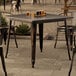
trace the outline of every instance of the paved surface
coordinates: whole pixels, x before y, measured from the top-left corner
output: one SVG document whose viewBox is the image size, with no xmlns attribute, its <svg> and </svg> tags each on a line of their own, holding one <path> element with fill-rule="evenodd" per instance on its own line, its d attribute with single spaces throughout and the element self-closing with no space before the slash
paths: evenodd
<svg viewBox="0 0 76 76">
<path fill-rule="evenodd" d="M 65 41 L 58 41 L 57 47 L 55 50 L 54 45 L 54 40 L 44 40 L 43 51 L 41 54 L 39 47 L 39 41 L 37 38 L 36 53 L 36 59 L 35 68 L 32 68 L 31 65 L 31 41 L 29 36 L 29 38 L 25 37 L 22 39 L 17 39 L 18 43 L 18 46 L 20 47 L 16 48 L 15 46 L 14 39 L 11 39 L 10 42 L 10 46 L 9 50 L 8 57 L 9 58 L 5 59 L 7 71 L 8 72 L 8 76 L 68 76 L 69 66 L 70 68 L 70 62 L 68 58 L 68 55 L 65 43 Z M 71 76 L 76 76 L 76 57 L 74 62 L 72 74 Z M 0 76 L 3 76 L 2 68 L 0 68 Z M 4 50 L 4 56 L 6 51 L 6 46 L 4 45 L 3 44 Z M 72 55 L 72 52 L 71 53 Z"/>
<path fill-rule="evenodd" d="M 36 62 L 34 70 L 31 66 L 31 42 L 30 38 L 28 38 L 24 37 L 23 39 L 19 39 L 17 40 L 18 42 L 19 48 L 15 48 L 14 40 L 12 38 L 10 41 L 10 46 L 9 50 L 8 57 L 6 60 L 5 58 L 7 71 L 8 72 L 8 76 L 68 76 L 69 66 L 70 68 L 70 62 L 68 58 L 68 55 L 65 43 L 65 41 L 58 41 L 57 47 L 56 49 L 52 46 L 54 46 L 54 40 L 44 40 L 43 51 L 41 54 L 39 47 L 39 41 L 37 38 L 36 55 Z M 22 9 L 28 10 L 29 9 L 38 10 L 43 9 L 47 11 L 48 12 L 53 13 L 57 13 L 58 10 L 58 12 L 61 11 L 61 7 L 63 6 L 59 5 L 38 5 L 26 4 L 22 6 Z M 48 34 L 48 33 L 52 35 L 55 35 L 56 31 L 56 23 L 49 23 L 51 24 L 45 24 L 44 29 L 44 35 Z M 76 76 L 76 57 L 74 62 L 72 74 L 71 76 Z M 1 65 L 0 68 L 0 76 L 3 76 L 3 73 Z M 6 45 L 3 45 L 4 49 L 4 54 L 5 56 L 6 49 Z M 7 10 L 9 10 L 9 8 L 11 7 L 7 6 Z M 47 25 L 49 26 L 47 27 L 46 25 Z M 1 9 L 3 8 L 2 6 Z M 72 55 L 72 52 L 71 53 Z"/>
</svg>

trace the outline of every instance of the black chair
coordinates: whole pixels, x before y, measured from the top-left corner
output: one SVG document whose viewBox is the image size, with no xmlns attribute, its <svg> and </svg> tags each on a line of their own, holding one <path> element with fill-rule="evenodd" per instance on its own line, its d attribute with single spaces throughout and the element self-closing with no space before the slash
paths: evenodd
<svg viewBox="0 0 76 76">
<path fill-rule="evenodd" d="M 3 37 L 4 42 L 6 44 L 7 41 L 7 45 L 6 46 L 8 47 L 6 48 L 6 55 L 5 56 L 7 59 L 8 49 L 9 49 L 9 41 L 10 41 L 10 36 L 12 34 L 14 35 L 15 43 L 16 44 L 16 48 L 18 48 L 17 40 L 16 40 L 16 33 L 15 33 L 15 29 L 16 27 L 14 26 L 14 24 L 10 26 L 10 24 L 4 27 L 1 26 L 0 28 L 3 28 L 4 30 L 1 30 L 2 33 L 3 34 L 2 37 Z M 6 12 L 6 11 L 2 11 L 1 14 L 3 16 L 5 12 L 5 14 L 11 14 L 12 13 Z M 2 25 L 2 22 L 0 22 L 1 25 Z M 10 33 L 8 37 L 8 33 Z M 9 29 L 9 28 L 11 28 Z M 11 32 L 13 32 L 11 33 Z M 10 27 L 9 27 L 10 26 Z M 8 31 L 9 31 L 9 32 Z"/>
<path fill-rule="evenodd" d="M 74 57 L 76 53 L 76 46 L 73 50 L 71 63 L 70 66 L 69 73 L 68 71 L 68 76 L 71 76 L 72 69 L 73 65 Z"/>
<path fill-rule="evenodd" d="M 9 29 L 8 34 L 7 46 L 5 58 L 7 58 L 9 47 L 10 38 L 11 32 L 11 30 L 14 36 L 16 47 L 17 49 L 18 47 L 18 46 L 16 38 L 15 27 L 14 25 L 11 25 L 12 23 L 12 21 L 10 21 L 10 28 L 9 26 L 8 31 Z"/>
<path fill-rule="evenodd" d="M 7 73 L 5 63 L 3 52 L 3 48 L 4 47 L 0 46 L 0 55 L 2 63 L 3 70 L 5 74 L 5 76 L 7 76 Z M 3 35 L 5 34 L 4 30 L 7 29 L 3 27 L 1 28 L 0 26 L 0 45 L 2 45 L 3 40 L 4 36 Z"/>
<path fill-rule="evenodd" d="M 68 32 L 68 36 L 70 43 L 70 48 L 72 49 L 73 44 L 72 40 L 73 42 L 73 30 L 74 26 L 71 24 L 68 24 L 67 27 Z M 65 34 L 65 26 L 61 24 L 60 25 L 58 21 L 57 24 L 58 25 L 57 30 L 56 37 L 54 47 L 55 49 L 57 44 L 59 33 L 60 31 L 60 33 L 64 32 Z M 72 13 L 70 12 L 69 11 L 68 15 L 72 16 Z M 58 14 L 60 15 L 64 15 L 64 13 L 60 13 L 62 14 Z M 72 23 L 72 19 L 71 22 Z"/>
<path fill-rule="evenodd" d="M 76 52 L 76 35 L 74 34 L 73 38 L 74 36 L 74 46 L 72 52 L 72 57 L 70 67 L 68 74 L 68 76 L 71 76 L 72 69 L 73 65 L 74 59 Z"/>
<path fill-rule="evenodd" d="M 73 29 L 74 31 L 73 30 L 74 34 L 73 36 L 74 40 L 74 44 L 72 50 L 73 48 L 72 53 L 72 57 L 70 67 L 68 74 L 68 76 L 71 76 L 72 69 L 73 65 L 74 59 L 76 52 L 76 32 L 75 34 L 76 30 L 76 26 L 75 25 Z M 76 25 L 76 13 L 74 13 L 74 19 L 75 17 L 74 24 Z"/>
</svg>

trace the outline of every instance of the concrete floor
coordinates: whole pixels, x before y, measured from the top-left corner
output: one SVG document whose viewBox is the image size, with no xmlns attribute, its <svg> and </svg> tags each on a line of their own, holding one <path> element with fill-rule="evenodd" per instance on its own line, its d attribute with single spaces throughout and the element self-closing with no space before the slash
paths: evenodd
<svg viewBox="0 0 76 76">
<path fill-rule="evenodd" d="M 39 41 L 37 38 L 36 49 L 36 59 L 35 68 L 32 68 L 31 65 L 31 42 L 30 37 L 28 40 L 25 36 L 24 39 L 17 39 L 18 45 L 20 47 L 16 48 L 15 46 L 14 39 L 11 39 L 10 42 L 10 46 L 8 56 L 9 57 L 5 59 L 7 72 L 8 72 L 8 76 L 68 76 L 68 72 L 70 67 L 70 62 L 68 57 L 68 53 L 66 48 L 65 41 L 58 41 L 57 48 L 54 48 L 54 40 L 44 40 L 43 48 L 43 52 L 41 54 L 39 47 Z M 76 57 L 74 62 L 72 74 L 71 76 L 76 76 Z M 1 65 L 0 68 L 1 66 L 0 71 L 0 76 L 4 76 L 3 73 Z M 4 56 L 6 52 L 6 45 L 3 45 L 4 49 Z M 72 55 L 72 52 L 71 53 Z"/>
</svg>

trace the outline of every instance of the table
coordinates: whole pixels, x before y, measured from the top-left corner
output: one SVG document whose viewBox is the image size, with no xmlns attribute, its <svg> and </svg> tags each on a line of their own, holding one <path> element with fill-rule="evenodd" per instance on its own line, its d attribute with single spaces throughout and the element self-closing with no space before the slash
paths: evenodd
<svg viewBox="0 0 76 76">
<path fill-rule="evenodd" d="M 68 41 L 67 28 L 67 24 L 66 19 L 71 18 L 73 17 L 62 16 L 54 14 L 46 14 L 46 16 L 40 17 L 32 17 L 34 18 L 24 15 L 26 14 L 19 14 L 15 15 L 10 15 L 6 16 L 10 19 L 10 26 L 11 28 L 11 24 L 13 20 L 16 21 L 14 20 L 18 21 L 27 22 L 31 24 L 31 49 L 32 47 L 31 52 L 32 50 L 31 57 L 32 66 L 34 69 L 35 60 L 36 46 L 36 37 L 37 23 L 39 27 L 39 33 L 40 47 L 42 53 L 43 45 L 43 24 L 46 23 L 55 22 L 60 21 L 64 21 L 64 24 L 66 28 L 65 27 L 65 32 L 66 42 L 68 51 L 69 61 L 71 59 L 70 54 Z M 7 57 L 8 52 L 8 48 L 6 54 Z M 9 44 L 9 40 L 7 42 L 7 44 Z M 8 34 L 8 38 L 9 38 L 9 32 Z M 9 27 L 9 29 L 10 29 L 10 28 Z"/>
</svg>

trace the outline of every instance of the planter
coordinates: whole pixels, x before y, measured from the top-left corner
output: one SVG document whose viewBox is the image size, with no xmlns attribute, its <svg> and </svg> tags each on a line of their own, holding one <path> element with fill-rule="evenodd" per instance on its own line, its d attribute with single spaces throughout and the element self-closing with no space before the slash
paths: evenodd
<svg viewBox="0 0 76 76">
<path fill-rule="evenodd" d="M 16 26 L 16 35 L 30 35 L 30 27 L 26 24 L 21 24 L 23 25 Z"/>
</svg>

